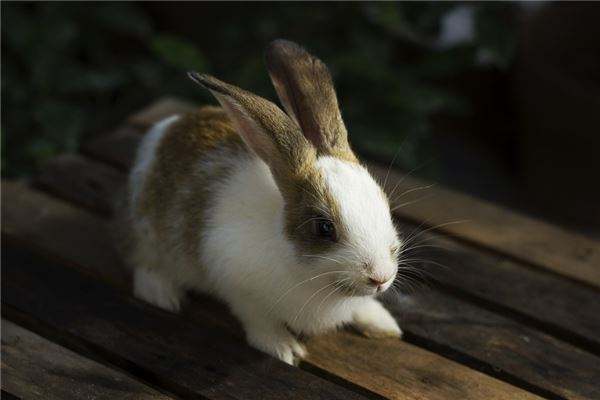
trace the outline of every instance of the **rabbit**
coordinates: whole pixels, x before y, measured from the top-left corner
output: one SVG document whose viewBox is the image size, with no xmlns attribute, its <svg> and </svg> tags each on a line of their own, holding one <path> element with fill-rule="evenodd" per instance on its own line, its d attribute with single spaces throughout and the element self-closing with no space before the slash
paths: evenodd
<svg viewBox="0 0 600 400">
<path fill-rule="evenodd" d="M 133 268 L 133 289 L 136 297 L 173 312 L 178 312 L 188 290 L 208 293 L 226 303 L 235 317 L 241 322 L 250 345 L 289 364 L 296 364 L 308 354 L 299 338 L 322 333 L 349 324 L 368 337 L 401 337 L 402 332 L 395 320 L 377 298 L 393 284 L 397 273 L 397 259 L 403 244 L 393 222 L 386 194 L 356 157 L 349 144 L 330 73 L 324 63 L 293 42 L 280 39 L 268 44 L 265 58 L 269 74 L 285 112 L 268 100 L 207 75 L 189 73 L 190 78 L 213 94 L 221 107 L 206 106 L 186 115 L 170 116 L 153 126 L 142 141 L 129 179 L 128 208 L 133 244 L 127 259 Z"/>
</svg>

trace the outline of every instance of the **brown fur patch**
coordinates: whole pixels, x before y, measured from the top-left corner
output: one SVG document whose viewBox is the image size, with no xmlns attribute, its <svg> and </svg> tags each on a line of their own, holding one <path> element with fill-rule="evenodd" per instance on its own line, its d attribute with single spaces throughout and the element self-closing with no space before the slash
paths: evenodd
<svg viewBox="0 0 600 400">
<path fill-rule="evenodd" d="M 160 240 L 173 246 L 183 246 L 186 254 L 192 256 L 196 254 L 207 206 L 214 183 L 227 176 L 232 167 L 232 162 L 226 162 L 209 172 L 198 170 L 200 163 L 215 152 L 228 153 L 230 157 L 239 157 L 248 154 L 248 150 L 235 130 L 224 111 L 218 107 L 204 107 L 196 112 L 185 115 L 173 124 L 164 135 L 157 147 L 154 161 L 150 168 L 142 193 L 138 210 L 143 215 L 149 217 L 152 225 Z M 177 221 L 181 221 L 183 226 L 177 225 Z"/>
<path fill-rule="evenodd" d="M 324 176 L 313 166 L 306 171 L 306 175 L 299 177 L 294 181 L 293 195 L 285 204 L 285 216 L 286 222 L 285 231 L 289 239 L 293 241 L 301 255 L 317 255 L 326 253 L 339 243 L 344 241 L 345 235 L 339 205 L 326 186 Z M 316 236 L 313 227 L 315 219 L 321 217 L 331 220 L 335 225 L 338 237 L 336 242 Z M 310 262 L 305 258 L 304 262 Z"/>
<path fill-rule="evenodd" d="M 267 65 L 271 79 L 281 101 L 288 114 L 294 118 L 304 134 L 318 150 L 319 154 L 328 155 L 350 162 L 357 162 L 356 157 L 352 151 L 347 139 L 347 132 L 339 108 L 336 94 L 331 76 L 325 64 L 295 43 L 285 40 L 275 40 L 268 46 L 265 56 Z"/>
</svg>

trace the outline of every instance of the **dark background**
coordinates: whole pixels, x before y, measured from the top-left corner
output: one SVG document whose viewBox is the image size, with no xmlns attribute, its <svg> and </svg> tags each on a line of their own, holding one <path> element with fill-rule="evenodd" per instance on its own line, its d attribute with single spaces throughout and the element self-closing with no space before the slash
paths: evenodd
<svg viewBox="0 0 600 400">
<path fill-rule="evenodd" d="M 199 102 L 215 102 L 184 76 L 191 69 L 207 72 L 273 100 L 274 96 L 262 59 L 262 50 L 272 39 L 281 37 L 297 41 L 322 58 L 331 67 L 353 146 L 365 157 L 391 163 L 420 176 L 592 235 L 600 236 L 600 4 L 584 3 L 186 3 L 2 3 L 2 177 L 26 179 L 57 153 L 77 151 L 81 142 L 112 127 L 134 111 L 168 94 Z"/>
</svg>

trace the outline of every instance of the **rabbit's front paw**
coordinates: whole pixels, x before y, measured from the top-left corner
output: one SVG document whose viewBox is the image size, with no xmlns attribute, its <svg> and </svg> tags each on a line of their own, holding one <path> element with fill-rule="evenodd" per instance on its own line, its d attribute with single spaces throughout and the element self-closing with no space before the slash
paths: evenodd
<svg viewBox="0 0 600 400">
<path fill-rule="evenodd" d="M 393 317 L 376 299 L 370 299 L 358 307 L 353 314 L 353 326 L 365 336 L 372 338 L 398 337 L 402 337 L 402 331 Z"/>
<path fill-rule="evenodd" d="M 284 362 L 291 365 L 297 365 L 301 359 L 305 358 L 307 354 L 305 346 L 298 341 L 284 326 L 263 326 L 259 327 L 255 326 L 247 330 L 247 338 L 249 343 L 254 347 L 262 351 L 278 358 Z"/>
<path fill-rule="evenodd" d="M 134 293 L 136 297 L 168 311 L 177 313 L 180 309 L 180 300 L 183 294 L 175 286 L 154 272 L 149 270 L 139 268 L 134 271 Z"/>
</svg>

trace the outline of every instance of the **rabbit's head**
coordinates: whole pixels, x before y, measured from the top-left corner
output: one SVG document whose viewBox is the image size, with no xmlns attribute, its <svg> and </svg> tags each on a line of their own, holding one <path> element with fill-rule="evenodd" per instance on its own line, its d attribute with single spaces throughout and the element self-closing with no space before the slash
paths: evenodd
<svg viewBox="0 0 600 400">
<path fill-rule="evenodd" d="M 384 291 L 392 285 L 397 271 L 397 258 L 401 243 L 392 220 L 389 203 L 384 192 L 364 167 L 360 165 L 348 142 L 346 129 L 341 116 L 331 76 L 326 66 L 295 43 L 277 39 L 268 46 L 266 57 L 269 74 L 287 114 L 270 101 L 206 75 L 191 73 L 190 77 L 213 93 L 231 118 L 244 141 L 269 167 L 285 203 L 282 234 L 294 244 L 299 268 L 330 274 L 331 281 L 338 281 L 341 292 L 358 296 L 371 295 Z"/>
</svg>

